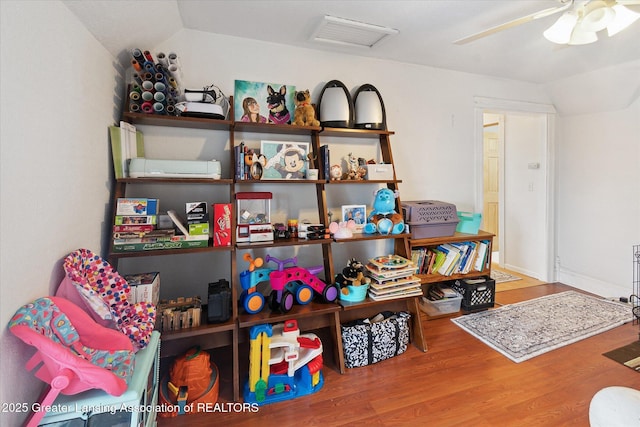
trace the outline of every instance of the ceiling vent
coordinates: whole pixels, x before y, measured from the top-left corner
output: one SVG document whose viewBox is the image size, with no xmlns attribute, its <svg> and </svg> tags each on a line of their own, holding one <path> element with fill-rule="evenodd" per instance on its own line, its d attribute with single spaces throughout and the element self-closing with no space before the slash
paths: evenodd
<svg viewBox="0 0 640 427">
<path fill-rule="evenodd" d="M 327 43 L 365 48 L 372 48 L 383 40 L 398 33 L 398 30 L 371 24 L 364 23 L 352 20 L 328 16 L 324 16 L 324 18 L 318 27 L 312 35 L 310 39 L 316 42 Z"/>
</svg>

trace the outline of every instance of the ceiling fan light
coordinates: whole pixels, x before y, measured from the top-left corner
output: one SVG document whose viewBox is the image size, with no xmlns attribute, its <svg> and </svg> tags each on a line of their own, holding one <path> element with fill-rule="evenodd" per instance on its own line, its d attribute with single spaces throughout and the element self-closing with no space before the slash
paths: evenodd
<svg viewBox="0 0 640 427">
<path fill-rule="evenodd" d="M 611 37 L 627 28 L 637 20 L 640 18 L 640 14 L 635 12 L 624 6 L 620 4 L 616 4 L 613 8 L 615 12 L 615 18 L 611 21 L 607 27 L 607 32 L 609 37 Z"/>
<path fill-rule="evenodd" d="M 578 16 L 574 12 L 570 11 L 565 13 L 550 27 L 543 33 L 544 37 L 550 41 L 559 44 L 567 44 L 571 38 L 572 32 L 578 20 Z"/>
<path fill-rule="evenodd" d="M 568 43 L 570 45 L 581 45 L 588 44 L 596 42 L 598 38 L 596 33 L 591 31 L 584 31 L 580 26 L 576 26 L 576 27 L 572 33 L 570 39 Z"/>
<path fill-rule="evenodd" d="M 585 32 L 596 32 L 605 29 L 614 19 L 616 13 L 613 9 L 609 7 L 603 2 L 592 2 L 596 4 L 596 7 L 588 11 L 582 19 L 580 25 Z M 597 4 L 602 3 L 602 6 Z"/>
</svg>

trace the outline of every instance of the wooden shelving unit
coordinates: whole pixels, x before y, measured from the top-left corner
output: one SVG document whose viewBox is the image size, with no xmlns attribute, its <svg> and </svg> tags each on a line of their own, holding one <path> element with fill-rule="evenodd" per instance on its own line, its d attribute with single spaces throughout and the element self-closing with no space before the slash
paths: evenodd
<svg viewBox="0 0 640 427">
<path fill-rule="evenodd" d="M 287 319 L 296 319 L 302 329 L 330 328 L 335 347 L 336 363 L 341 373 L 345 371 L 340 324 L 361 317 L 369 317 L 383 310 L 408 310 L 413 316 L 412 340 L 419 349 L 426 351 L 427 347 L 423 336 L 417 297 L 385 301 L 373 301 L 369 299 L 357 304 L 326 304 L 313 302 L 303 306 L 296 305 L 287 314 L 273 313 L 266 307 L 259 313 L 251 315 L 242 313 L 237 303 L 239 296 L 239 274 L 237 262 L 238 251 L 250 251 L 254 249 L 306 245 L 321 245 L 325 278 L 330 281 L 336 274 L 331 246 L 337 242 L 332 239 L 316 240 L 289 239 L 246 244 L 233 241 L 232 247 L 214 247 L 210 241 L 208 247 L 203 248 L 117 253 L 110 248 L 108 259 L 116 268 L 118 259 L 149 256 L 170 256 L 180 254 L 215 252 L 229 252 L 233 306 L 231 320 L 220 324 L 207 324 L 204 313 L 202 326 L 162 334 L 162 357 L 175 356 L 190 345 L 198 344 L 205 349 L 230 346 L 233 356 L 233 400 L 240 400 L 239 346 L 246 329 L 258 324 L 282 322 Z M 153 184 L 172 185 L 206 185 L 219 194 L 222 192 L 235 209 L 235 188 L 248 184 L 268 185 L 284 184 L 296 187 L 301 185 L 314 186 L 316 191 L 318 218 L 328 224 L 327 190 L 347 185 L 359 186 L 364 184 L 386 186 L 395 191 L 400 182 L 394 174 L 391 180 L 344 181 L 326 181 L 322 173 L 319 180 L 246 180 L 236 181 L 233 177 L 235 160 L 235 132 L 308 136 L 312 152 L 319 153 L 321 138 L 331 136 L 346 138 L 369 138 L 378 143 L 383 162 L 393 164 L 390 139 L 391 131 L 311 127 L 237 122 L 230 120 L 220 120 L 185 117 L 162 116 L 134 113 L 123 113 L 123 120 L 136 125 L 159 126 L 190 129 L 199 129 L 228 132 L 230 144 L 229 175 L 219 180 L 196 179 L 150 178 L 139 179 L 129 178 L 117 180 L 112 196 L 113 209 L 117 198 L 126 196 L 128 186 Z M 410 234 L 388 235 L 357 235 L 352 238 L 339 240 L 339 244 L 388 239 L 393 240 L 395 253 L 409 258 L 411 245 Z M 401 201 L 396 199 L 396 210 L 401 213 Z M 235 215 L 232 215 L 232 229 L 235 233 Z M 314 161 L 314 167 L 321 169 L 317 157 Z"/>
</svg>

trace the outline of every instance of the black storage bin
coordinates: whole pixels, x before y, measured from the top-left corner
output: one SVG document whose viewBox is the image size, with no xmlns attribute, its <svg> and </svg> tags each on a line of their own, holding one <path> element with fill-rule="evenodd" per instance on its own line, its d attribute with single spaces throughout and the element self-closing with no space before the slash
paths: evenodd
<svg viewBox="0 0 640 427">
<path fill-rule="evenodd" d="M 483 276 L 478 278 L 464 279 L 456 280 L 450 283 L 452 288 L 462 295 L 461 310 L 466 313 L 485 310 L 494 307 L 495 299 L 495 280 L 488 276 Z"/>
<path fill-rule="evenodd" d="M 208 309 L 207 307 L 208 314 L 207 318 L 209 323 L 217 323 L 226 322 L 231 317 L 231 290 L 228 280 L 222 279 L 214 283 L 209 283 L 208 288 Z"/>
</svg>

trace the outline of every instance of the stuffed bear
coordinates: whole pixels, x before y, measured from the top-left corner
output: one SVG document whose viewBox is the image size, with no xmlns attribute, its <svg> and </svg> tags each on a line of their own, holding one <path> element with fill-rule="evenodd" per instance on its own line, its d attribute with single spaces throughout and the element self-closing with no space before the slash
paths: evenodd
<svg viewBox="0 0 640 427">
<path fill-rule="evenodd" d="M 311 99 L 309 89 L 304 91 L 296 91 L 294 97 L 295 110 L 294 111 L 294 119 L 292 124 L 302 126 L 319 126 L 320 122 L 315 117 L 315 112 L 314 108 L 311 104 L 310 99 Z"/>
<path fill-rule="evenodd" d="M 381 234 L 399 234 L 403 232 L 405 227 L 402 215 L 398 213 L 394 210 L 395 206 L 395 198 L 398 197 L 397 191 L 394 191 L 388 188 L 380 188 L 375 194 L 373 205 L 373 210 L 370 214 L 363 230 L 364 233 L 373 234 L 377 232 Z"/>
</svg>

